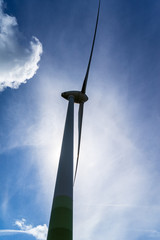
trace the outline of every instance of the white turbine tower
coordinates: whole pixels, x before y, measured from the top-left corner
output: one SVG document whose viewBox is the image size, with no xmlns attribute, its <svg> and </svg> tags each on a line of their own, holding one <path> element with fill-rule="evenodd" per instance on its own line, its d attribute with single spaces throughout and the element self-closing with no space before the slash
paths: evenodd
<svg viewBox="0 0 160 240">
<path fill-rule="evenodd" d="M 74 119 L 74 103 L 79 103 L 78 124 L 78 146 L 77 159 L 75 171 L 74 182 L 76 177 L 79 157 L 81 136 L 82 126 L 83 112 L 84 104 L 88 99 L 86 93 L 86 89 L 90 67 L 93 51 L 96 35 L 99 16 L 100 4 L 100 0 L 99 3 L 94 36 L 91 51 L 86 73 L 82 87 L 81 91 L 70 91 L 62 93 L 62 97 L 68 100 L 68 107 L 65 125 L 63 138 L 60 157 L 54 195 L 49 225 L 47 240 L 72 240 L 73 234 L 73 139 L 74 131 L 73 127 Z"/>
</svg>

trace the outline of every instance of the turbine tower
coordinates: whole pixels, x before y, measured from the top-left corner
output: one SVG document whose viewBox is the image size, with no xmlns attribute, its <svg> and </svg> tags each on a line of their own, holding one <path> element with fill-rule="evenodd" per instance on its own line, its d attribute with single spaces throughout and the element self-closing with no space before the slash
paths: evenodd
<svg viewBox="0 0 160 240">
<path fill-rule="evenodd" d="M 62 144 L 60 157 L 56 182 L 51 213 L 48 232 L 47 240 L 72 240 L 73 236 L 73 187 L 75 180 L 77 172 L 79 157 L 81 136 L 82 126 L 83 112 L 84 104 L 88 99 L 86 92 L 87 83 L 94 46 L 96 35 L 99 16 L 100 4 L 100 0 L 99 0 L 99 4 L 98 9 L 95 30 L 92 45 L 91 51 L 88 64 L 86 74 L 83 83 L 81 91 L 72 91 L 64 92 L 60 95 L 68 101 L 68 107 Z M 74 129 L 73 130 L 74 123 L 74 103 L 79 103 L 78 122 L 78 145 L 76 166 L 75 170 L 74 181 L 73 178 L 73 143 Z"/>
</svg>

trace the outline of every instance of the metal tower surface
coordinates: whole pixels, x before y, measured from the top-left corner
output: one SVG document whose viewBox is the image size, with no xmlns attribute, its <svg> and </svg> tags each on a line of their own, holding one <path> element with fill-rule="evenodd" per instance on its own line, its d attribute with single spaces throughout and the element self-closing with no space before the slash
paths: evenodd
<svg viewBox="0 0 160 240">
<path fill-rule="evenodd" d="M 72 240 L 72 235 L 73 203 L 73 133 L 74 111 L 74 99 L 71 95 L 69 98 L 68 108 L 64 132 L 62 145 L 57 176 L 54 196 L 53 201 L 50 220 L 47 240 L 54 240 L 52 239 L 59 240 Z"/>
</svg>

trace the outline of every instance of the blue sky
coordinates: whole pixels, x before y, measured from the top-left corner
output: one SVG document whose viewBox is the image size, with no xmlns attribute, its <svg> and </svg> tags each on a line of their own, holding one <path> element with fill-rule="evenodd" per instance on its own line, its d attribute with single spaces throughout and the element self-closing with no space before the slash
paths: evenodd
<svg viewBox="0 0 160 240">
<path fill-rule="evenodd" d="M 160 167 L 159 159 L 160 153 L 159 143 L 160 139 L 160 90 L 160 20 L 159 16 L 160 8 L 160 0 L 135 0 L 131 1 L 123 0 L 102 0 L 100 14 L 99 23 L 87 89 L 89 100 L 85 105 L 81 149 L 79 167 L 74 192 L 74 239 L 81 240 L 102 240 L 106 239 L 115 240 L 148 240 L 160 238 L 160 199 L 159 195 Z M 98 4 L 98 0 L 78 0 L 74 1 L 56 0 L 35 0 L 31 1 L 23 0 L 0 0 L 0 131 L 0 232 L 0 239 L 7 240 L 44 240 L 46 236 L 63 132 L 67 103 L 59 94 L 64 91 L 81 88 L 88 62 L 94 30 Z M 77 142 L 77 106 L 75 106 L 75 157 Z"/>
</svg>

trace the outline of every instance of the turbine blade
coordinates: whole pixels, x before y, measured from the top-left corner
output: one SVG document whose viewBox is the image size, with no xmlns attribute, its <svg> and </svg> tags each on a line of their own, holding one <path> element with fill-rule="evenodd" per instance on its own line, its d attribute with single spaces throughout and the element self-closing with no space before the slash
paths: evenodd
<svg viewBox="0 0 160 240">
<path fill-rule="evenodd" d="M 75 184 L 75 181 L 77 173 L 79 159 L 80 147 L 81 137 L 82 127 L 83 113 L 84 103 L 80 103 L 78 117 L 78 142 L 77 157 L 76 166 L 75 170 L 74 181 Z"/>
<path fill-rule="evenodd" d="M 98 10 L 96 23 L 94 35 L 92 45 L 90 56 L 88 65 L 86 73 L 83 84 L 81 91 L 82 93 L 86 93 L 86 89 L 88 78 L 90 67 L 91 62 L 92 58 L 92 57 L 94 46 L 96 35 L 98 23 L 99 17 L 100 4 L 100 0 L 99 1 L 99 3 Z"/>
</svg>

